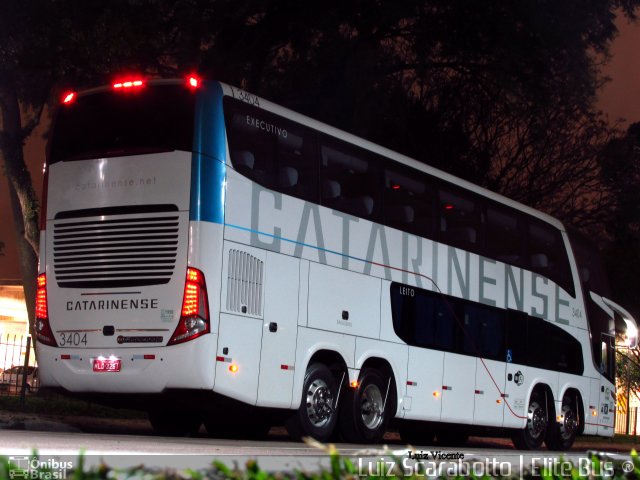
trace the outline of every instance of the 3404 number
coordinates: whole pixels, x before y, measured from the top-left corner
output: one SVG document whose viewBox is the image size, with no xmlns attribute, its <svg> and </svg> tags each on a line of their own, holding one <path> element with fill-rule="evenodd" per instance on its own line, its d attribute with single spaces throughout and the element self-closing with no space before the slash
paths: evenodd
<svg viewBox="0 0 640 480">
<path fill-rule="evenodd" d="M 232 93 L 234 97 L 239 99 L 245 102 L 255 106 L 260 106 L 258 97 L 245 91 L 234 88 L 232 88 Z"/>
<path fill-rule="evenodd" d="M 63 347 L 66 346 L 80 346 L 81 344 L 85 346 L 87 345 L 87 334 L 78 332 L 69 332 L 67 333 L 63 332 L 59 334 L 59 345 Z"/>
</svg>

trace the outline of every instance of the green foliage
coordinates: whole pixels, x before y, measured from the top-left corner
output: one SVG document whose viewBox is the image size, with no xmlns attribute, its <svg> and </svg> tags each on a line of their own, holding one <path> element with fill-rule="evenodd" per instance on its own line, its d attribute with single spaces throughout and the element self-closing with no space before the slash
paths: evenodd
<svg viewBox="0 0 640 480">
<path fill-rule="evenodd" d="M 248 480 L 279 480 L 286 479 L 309 480 L 370 479 L 379 478 L 426 478 L 418 472 L 412 476 L 404 476 L 401 459 L 392 457 L 396 463 L 396 468 L 383 477 L 372 476 L 365 472 L 360 475 L 351 460 L 339 455 L 333 446 L 325 448 L 330 458 L 330 468 L 320 468 L 315 472 L 291 471 L 269 472 L 260 468 L 256 461 L 249 460 L 243 469 L 236 465 L 233 469 L 217 460 L 212 463 L 210 468 L 202 470 L 187 469 L 182 471 L 146 468 L 141 465 L 125 469 L 112 469 L 104 463 L 88 469 L 85 465 L 82 451 L 72 470 L 66 472 L 66 478 L 73 480 L 102 480 L 106 479 L 141 480 L 205 480 L 213 479 Z M 640 460 L 636 451 L 632 450 L 630 454 L 630 460 L 616 461 L 593 454 L 587 469 L 583 463 L 581 470 L 569 461 L 560 458 L 553 468 L 545 468 L 534 475 L 531 471 L 512 472 L 512 478 L 553 480 L 570 479 L 576 480 L 605 477 L 613 479 L 637 478 L 640 473 Z M 8 480 L 14 477 L 22 478 L 18 475 L 11 475 L 18 467 L 10 462 L 9 458 L 0 455 L 0 480 Z M 30 478 L 51 478 L 56 471 L 49 468 L 31 469 Z M 469 478 L 478 479 L 507 478 L 485 474 L 480 477 L 472 473 Z M 459 480 L 469 477 L 458 475 L 437 477 Z M 35 451 L 31 457 L 39 457 Z"/>
</svg>

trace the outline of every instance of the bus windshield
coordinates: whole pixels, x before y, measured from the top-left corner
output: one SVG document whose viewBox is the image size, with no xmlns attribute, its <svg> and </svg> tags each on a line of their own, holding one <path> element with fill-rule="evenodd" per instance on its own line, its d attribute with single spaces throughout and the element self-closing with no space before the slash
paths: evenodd
<svg viewBox="0 0 640 480">
<path fill-rule="evenodd" d="M 130 155 L 153 152 L 180 150 L 192 151 L 195 102 L 195 94 L 182 85 L 165 85 L 163 86 L 146 86 L 136 91 L 107 91 L 80 97 L 75 101 L 59 109 L 52 138 L 49 159 L 50 164 L 62 161 L 78 160 L 108 156 Z"/>
</svg>

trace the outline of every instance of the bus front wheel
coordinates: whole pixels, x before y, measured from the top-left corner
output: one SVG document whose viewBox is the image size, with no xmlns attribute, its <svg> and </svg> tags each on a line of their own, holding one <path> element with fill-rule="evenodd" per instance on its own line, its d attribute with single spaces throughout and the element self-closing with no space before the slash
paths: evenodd
<svg viewBox="0 0 640 480">
<path fill-rule="evenodd" d="M 342 400 L 339 424 L 342 437 L 347 441 L 357 443 L 375 443 L 382 439 L 389 421 L 391 397 L 391 382 L 385 379 L 376 369 L 368 368 L 361 373 L 357 388 L 348 388 Z"/>
<path fill-rule="evenodd" d="M 336 426 L 338 416 L 336 409 L 338 392 L 337 383 L 332 373 L 323 363 L 313 363 L 308 368 L 305 375 L 300 406 L 296 413 L 285 423 L 289 435 L 295 439 L 300 439 L 305 436 L 309 436 L 321 441 L 327 441 L 333 433 Z"/>
</svg>

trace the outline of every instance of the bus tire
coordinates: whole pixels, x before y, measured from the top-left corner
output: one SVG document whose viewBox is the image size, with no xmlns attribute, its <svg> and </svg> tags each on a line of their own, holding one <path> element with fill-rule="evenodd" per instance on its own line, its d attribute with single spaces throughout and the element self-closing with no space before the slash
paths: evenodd
<svg viewBox="0 0 640 480">
<path fill-rule="evenodd" d="M 380 441 L 384 435 L 390 417 L 391 392 L 387 392 L 387 388 L 391 389 L 390 385 L 378 370 L 371 368 L 367 368 L 361 372 L 358 388 L 348 388 L 341 400 L 339 427 L 341 435 L 345 441 L 356 443 L 374 443 Z M 386 406 L 384 404 L 386 397 Z"/>
<path fill-rule="evenodd" d="M 516 431 L 512 436 L 512 440 L 515 447 L 520 450 L 531 450 L 538 449 L 542 444 L 546 436 L 548 425 L 548 412 L 544 397 L 539 391 L 534 391 L 530 398 L 527 414 L 527 423 L 524 429 Z"/>
<path fill-rule="evenodd" d="M 562 423 L 557 422 L 551 422 L 552 424 L 548 430 L 545 442 L 549 450 L 564 451 L 570 449 L 574 442 L 580 425 L 580 420 L 579 415 L 576 411 L 574 398 L 564 396 L 561 412 L 562 418 Z"/>
<path fill-rule="evenodd" d="M 302 396 L 300 406 L 296 413 L 289 418 L 285 425 L 290 436 L 296 440 L 308 436 L 320 441 L 328 441 L 335 430 L 338 416 L 335 407 L 337 400 L 338 390 L 337 383 L 332 373 L 323 363 L 313 363 L 307 369 L 302 390 Z"/>
<path fill-rule="evenodd" d="M 148 411 L 148 417 L 154 432 L 160 435 L 177 437 L 178 436 L 185 436 L 197 433 L 202 424 L 202 420 L 198 414 L 186 414 L 178 411 L 162 410 Z"/>
</svg>

